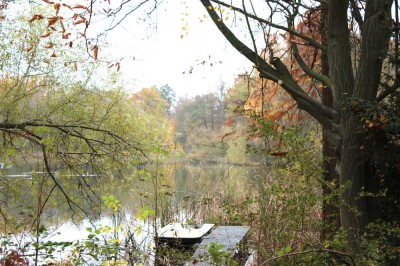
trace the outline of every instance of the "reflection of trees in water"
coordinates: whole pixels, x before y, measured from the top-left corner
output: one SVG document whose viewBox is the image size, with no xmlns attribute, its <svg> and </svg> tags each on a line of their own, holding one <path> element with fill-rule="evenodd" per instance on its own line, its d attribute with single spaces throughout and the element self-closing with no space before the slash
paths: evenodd
<svg viewBox="0 0 400 266">
<path fill-rule="evenodd" d="M 175 166 L 175 183 L 174 185 L 175 193 L 171 204 L 175 206 L 171 209 L 175 210 L 175 219 L 179 218 L 185 222 L 200 223 L 208 220 L 213 216 L 218 214 L 222 211 L 221 207 L 224 200 L 228 198 L 233 199 L 243 198 L 254 191 L 256 184 L 252 177 L 259 174 L 263 171 L 260 166 L 244 167 L 220 164 L 200 165 L 179 164 Z"/>
</svg>

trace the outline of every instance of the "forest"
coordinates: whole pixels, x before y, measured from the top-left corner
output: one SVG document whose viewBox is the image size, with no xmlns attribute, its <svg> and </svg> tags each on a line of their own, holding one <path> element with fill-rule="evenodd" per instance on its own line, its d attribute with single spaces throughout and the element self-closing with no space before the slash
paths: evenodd
<svg viewBox="0 0 400 266">
<path fill-rule="evenodd" d="M 399 9 L 398 0 L 198 0 L 194 1 L 118 0 L 98 1 L 2 0 L 0 7 L 0 265 L 189 265 L 381 265 L 400 265 L 400 102 Z M 180 39 L 197 34 L 189 20 L 210 33 L 204 44 L 218 45 L 214 33 L 252 65 L 251 70 L 236 74 L 229 84 L 223 82 L 191 96 L 177 95 L 172 79 L 140 88 L 126 80 L 125 63 L 135 57 L 118 57 L 110 36 L 121 27 L 127 32 L 140 35 L 144 43 L 151 29 L 162 32 L 167 28 L 157 25 L 158 14 L 178 7 L 184 10 L 180 15 Z M 195 229 L 203 224 L 244 227 L 250 229 L 232 257 L 225 245 L 214 242 L 207 246 L 207 254 L 200 262 L 192 257 L 195 249 L 175 249 L 157 242 L 159 228 L 173 222 Z M 182 74 L 195 79 L 193 72 L 216 73 L 223 61 L 202 60 L 201 52 L 193 49 L 192 53 L 200 56 Z M 130 70 L 129 79 L 141 75 Z M 163 57 L 150 64 L 161 64 Z"/>
</svg>

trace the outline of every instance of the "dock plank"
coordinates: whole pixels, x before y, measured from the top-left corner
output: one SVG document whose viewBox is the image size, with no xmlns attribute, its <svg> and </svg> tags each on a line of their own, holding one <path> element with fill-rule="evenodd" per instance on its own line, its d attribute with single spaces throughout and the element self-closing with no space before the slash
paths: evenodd
<svg viewBox="0 0 400 266">
<path fill-rule="evenodd" d="M 220 226 L 215 229 L 207 236 L 202 240 L 194 254 L 192 260 L 184 265 L 194 265 L 198 266 L 205 265 L 210 265 L 209 262 L 204 261 L 207 256 L 210 243 L 215 243 L 219 245 L 223 245 L 222 251 L 226 251 L 230 253 L 232 259 L 239 244 L 243 239 L 249 230 L 249 227 L 241 226 Z"/>
</svg>

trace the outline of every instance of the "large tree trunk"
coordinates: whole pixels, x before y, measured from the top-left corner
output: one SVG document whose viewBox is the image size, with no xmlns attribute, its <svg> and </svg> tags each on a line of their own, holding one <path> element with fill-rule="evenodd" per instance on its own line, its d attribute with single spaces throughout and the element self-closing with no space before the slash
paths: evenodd
<svg viewBox="0 0 400 266">
<path fill-rule="evenodd" d="M 341 220 L 343 228 L 348 232 L 348 240 L 356 252 L 359 245 L 359 238 L 368 223 L 379 216 L 373 208 L 377 206 L 374 201 L 362 195 L 362 192 L 371 192 L 376 191 L 374 179 L 374 166 L 369 163 L 371 154 L 367 154 L 362 151 L 362 147 L 366 140 L 365 136 L 362 131 L 362 126 L 355 115 L 351 111 L 351 102 L 354 98 L 369 101 L 373 101 L 376 97 L 379 85 L 383 59 L 387 51 L 390 34 L 391 12 L 390 14 L 391 0 L 372 0 L 367 2 L 365 17 L 361 31 L 362 37 L 361 55 L 355 80 L 352 73 L 350 58 L 349 33 L 347 23 L 347 14 L 348 0 L 331 0 L 329 8 L 328 37 L 328 54 L 331 80 L 335 86 L 334 100 L 337 108 L 341 105 L 342 133 L 343 138 L 339 156 L 340 174 L 340 185 L 345 187 L 342 195 L 341 210 Z"/>
<path fill-rule="evenodd" d="M 343 228 L 348 232 L 348 240 L 350 245 L 356 250 L 358 249 L 359 237 L 368 222 L 367 215 L 368 211 L 366 199 L 365 197 L 360 197 L 360 194 L 365 187 L 366 174 L 367 170 L 367 163 L 361 152 L 361 148 L 363 140 L 363 135 L 359 132 L 357 132 L 357 123 L 355 117 L 349 113 L 347 117 L 344 118 L 344 134 L 341 152 L 340 171 L 340 183 L 344 188 L 341 205 L 341 220 Z"/>
</svg>

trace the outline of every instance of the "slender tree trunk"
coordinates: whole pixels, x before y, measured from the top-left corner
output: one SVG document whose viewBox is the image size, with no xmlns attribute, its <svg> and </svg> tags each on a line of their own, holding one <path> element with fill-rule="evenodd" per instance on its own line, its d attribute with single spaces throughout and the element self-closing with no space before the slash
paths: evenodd
<svg viewBox="0 0 400 266">
<path fill-rule="evenodd" d="M 339 201 L 337 196 L 333 195 L 334 191 L 332 189 L 336 190 L 339 185 L 339 176 L 336 170 L 337 160 L 337 148 L 332 145 L 328 139 L 332 133 L 330 129 L 323 125 L 322 130 L 322 149 L 324 161 L 324 174 L 323 179 L 325 182 L 322 186 L 322 191 L 324 198 L 322 204 L 322 216 L 323 226 L 320 237 L 322 241 L 328 239 L 332 239 L 335 233 L 337 232 L 341 225 L 340 220 L 340 211 L 338 203 Z M 328 11 L 327 7 L 323 7 L 321 15 L 321 24 L 320 31 L 322 44 L 326 46 L 327 42 L 326 28 L 328 21 L 327 13 Z M 325 87 L 322 90 L 322 101 L 325 106 L 333 107 L 333 96 L 332 92 L 329 88 Z M 329 63 L 326 51 L 322 51 L 321 56 L 321 66 L 323 75 L 328 76 L 329 74 Z"/>
</svg>

